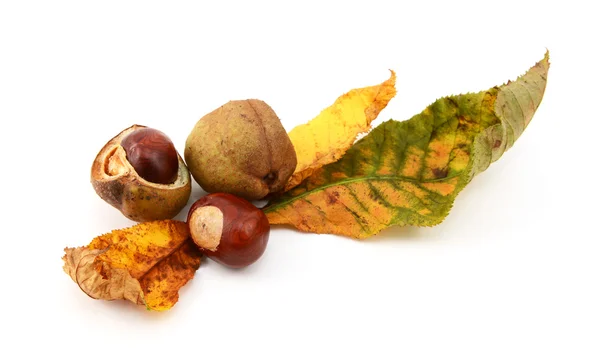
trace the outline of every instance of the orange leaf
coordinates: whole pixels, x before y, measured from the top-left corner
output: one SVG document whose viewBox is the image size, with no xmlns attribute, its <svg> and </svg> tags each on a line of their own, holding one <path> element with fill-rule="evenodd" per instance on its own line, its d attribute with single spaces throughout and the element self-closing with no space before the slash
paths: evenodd
<svg viewBox="0 0 600 359">
<path fill-rule="evenodd" d="M 95 238 L 88 246 L 75 248 L 65 248 L 64 263 L 63 268 L 87 295 L 95 299 L 111 300 L 124 299 L 140 305 L 144 305 L 151 310 L 168 310 L 178 301 L 178 290 L 193 277 L 200 264 L 201 255 L 197 248 L 189 238 L 189 232 L 187 223 L 171 220 L 142 223 L 129 228 L 113 231 Z"/>
<path fill-rule="evenodd" d="M 352 90 L 338 98 L 333 105 L 324 110 L 316 117 L 308 123 L 295 127 L 288 134 L 294 146 L 297 157 L 297 164 L 295 172 L 289 180 L 285 188 L 286 191 L 296 186 L 320 167 L 338 160 L 355 141 L 358 135 L 369 130 L 372 122 L 396 94 L 395 83 L 396 77 L 393 70 L 389 79 L 379 85 L 356 89 Z"/>
</svg>

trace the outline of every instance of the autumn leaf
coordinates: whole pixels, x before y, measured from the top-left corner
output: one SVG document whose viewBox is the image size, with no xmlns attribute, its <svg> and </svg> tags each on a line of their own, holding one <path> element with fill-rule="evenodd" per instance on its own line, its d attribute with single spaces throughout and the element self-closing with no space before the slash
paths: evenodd
<svg viewBox="0 0 600 359">
<path fill-rule="evenodd" d="M 270 202 L 264 210 L 271 224 L 288 224 L 308 232 L 338 234 L 356 238 L 367 238 L 390 226 L 397 225 L 432 226 L 441 223 L 448 214 L 457 195 L 476 175 L 484 170 L 514 144 L 530 122 L 543 97 L 549 65 L 549 53 L 545 57 L 516 81 L 481 92 L 441 98 L 426 108 L 423 112 L 404 122 L 391 120 L 383 123 L 349 149 L 341 159 L 316 171 L 297 187 Z"/>
<path fill-rule="evenodd" d="M 297 165 L 294 173 L 286 184 L 285 191 L 294 187 L 320 167 L 338 160 L 355 141 L 358 135 L 369 130 L 372 122 L 396 94 L 395 83 L 396 77 L 393 70 L 389 79 L 379 85 L 351 90 L 337 99 L 334 104 L 324 110 L 316 117 L 307 123 L 294 128 L 288 134 L 295 149 L 297 157 Z"/>
<path fill-rule="evenodd" d="M 126 229 L 116 230 L 93 239 L 88 246 L 75 248 L 65 248 L 64 263 L 63 269 L 87 295 L 93 298 L 106 300 L 125 299 L 139 305 L 145 305 L 147 309 L 159 311 L 170 309 L 178 300 L 178 290 L 193 277 L 200 264 L 201 254 L 190 238 L 187 223 L 173 220 L 163 221 L 145 222 Z"/>
</svg>

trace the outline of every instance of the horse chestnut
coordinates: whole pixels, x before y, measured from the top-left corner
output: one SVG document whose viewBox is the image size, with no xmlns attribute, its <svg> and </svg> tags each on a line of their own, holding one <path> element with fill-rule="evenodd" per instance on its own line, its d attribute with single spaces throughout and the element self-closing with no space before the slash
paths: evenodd
<svg viewBox="0 0 600 359">
<path fill-rule="evenodd" d="M 228 193 L 214 193 L 205 196 L 196 201 L 190 208 L 187 219 L 192 239 L 204 254 L 216 261 L 231 268 L 239 268 L 247 266 L 257 261 L 265 251 L 270 231 L 270 225 L 266 216 L 262 211 L 246 200 Z"/>
<path fill-rule="evenodd" d="M 126 154 L 126 158 L 140 176 L 144 179 L 150 182 L 162 184 L 169 184 L 174 182 L 177 177 L 179 164 L 177 152 L 171 140 L 161 131 L 151 128 L 142 128 L 134 131 L 129 134 L 121 140 L 121 145 L 124 149 Z"/>
</svg>

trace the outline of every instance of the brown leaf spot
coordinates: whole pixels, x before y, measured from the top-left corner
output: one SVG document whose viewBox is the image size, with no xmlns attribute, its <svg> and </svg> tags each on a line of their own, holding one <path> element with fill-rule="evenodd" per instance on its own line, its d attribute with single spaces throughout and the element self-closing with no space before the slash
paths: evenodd
<svg viewBox="0 0 600 359">
<path fill-rule="evenodd" d="M 448 174 L 448 168 L 441 169 L 437 168 L 433 168 L 432 171 L 435 177 L 438 178 L 443 178 L 447 176 Z"/>
<path fill-rule="evenodd" d="M 300 222 L 300 228 L 309 228 L 309 226 L 307 220 L 304 218 L 302 218 Z"/>
<path fill-rule="evenodd" d="M 330 205 L 337 203 L 339 197 L 339 193 L 336 191 L 334 191 L 330 193 L 327 193 L 327 203 Z"/>
</svg>

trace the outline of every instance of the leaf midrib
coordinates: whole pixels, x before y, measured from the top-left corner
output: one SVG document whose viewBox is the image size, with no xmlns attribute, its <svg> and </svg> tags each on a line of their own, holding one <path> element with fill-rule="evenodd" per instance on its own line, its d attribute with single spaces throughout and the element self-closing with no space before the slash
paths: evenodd
<svg viewBox="0 0 600 359">
<path fill-rule="evenodd" d="M 262 210 L 266 213 L 274 211 L 294 201 L 305 197 L 318 191 L 323 191 L 328 188 L 340 185 L 350 184 L 363 181 L 403 181 L 422 184 L 425 183 L 435 183 L 459 177 L 463 174 L 463 170 L 454 175 L 432 180 L 424 181 L 412 178 L 400 176 L 367 176 L 355 178 L 350 178 L 338 181 L 328 184 L 316 187 L 301 194 L 290 198 L 280 203 L 272 205 L 268 205 Z"/>
</svg>

